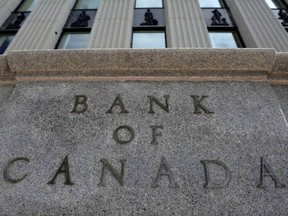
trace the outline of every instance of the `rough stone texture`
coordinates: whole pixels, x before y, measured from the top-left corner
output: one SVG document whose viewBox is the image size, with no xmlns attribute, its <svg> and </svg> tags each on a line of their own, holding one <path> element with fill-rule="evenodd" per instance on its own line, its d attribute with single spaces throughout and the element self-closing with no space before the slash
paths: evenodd
<svg viewBox="0 0 288 216">
<path fill-rule="evenodd" d="M 8 99 L 12 93 L 15 87 L 14 85 L 0 84 L 0 107 L 3 106 L 3 105 Z"/>
<path fill-rule="evenodd" d="M 13 80 L 15 77 L 15 75 L 10 71 L 7 60 L 7 56 L 5 55 L 0 55 L 0 81 Z"/>
<path fill-rule="evenodd" d="M 260 181 L 260 158 L 264 157 L 279 179 L 287 185 L 288 148 L 287 144 L 288 136 L 287 126 L 276 98 L 270 86 L 261 82 L 26 82 L 17 85 L 8 103 L 0 108 L 0 146 L 1 150 L 0 167 L 2 174 L 6 163 L 17 157 L 28 157 L 30 163 L 18 162 L 9 168 L 9 176 L 16 178 L 28 174 L 22 182 L 16 184 L 8 183 L 0 174 L 0 199 L 1 215 L 166 215 L 286 215 L 288 203 L 287 188 L 276 188 L 270 176 L 264 178 L 266 188 L 256 188 Z M 200 160 L 218 160 L 226 164 L 231 171 L 231 182 L 225 189 L 204 189 L 205 179 L 204 168 Z M 120 159 L 126 159 L 124 183 L 123 188 L 106 169 L 104 179 L 107 187 L 99 187 L 102 165 L 100 161 L 104 157 L 120 172 Z M 158 189 L 150 187 L 156 178 L 162 156 L 165 156 L 170 169 L 174 173 L 178 188 L 169 188 L 168 176 L 161 176 Z M 135 139 L 129 144 L 119 145 L 113 138 L 113 133 L 120 125 L 129 125 L 135 130 Z M 53 177 L 66 155 L 68 155 L 71 179 L 76 184 L 72 186 L 64 185 L 64 174 L 59 175 L 54 186 L 46 184 Z M 149 114 L 149 99 L 146 95 L 153 95 L 163 103 L 163 95 L 169 95 L 170 112 L 168 113 L 154 104 L 155 114 Z M 216 114 L 193 114 L 194 107 L 191 95 L 210 96 L 201 103 Z M 88 111 L 82 114 L 71 113 L 74 105 L 75 95 L 87 95 Z M 119 114 L 119 107 L 114 107 L 114 114 L 106 114 L 118 94 L 121 98 L 129 114 Z M 151 125 L 163 125 L 162 136 L 157 137 L 159 145 L 151 145 L 152 135 Z M 220 183 L 223 179 L 223 170 L 215 165 L 211 167 L 213 182 Z M 14 69 L 26 62 L 23 55 L 24 60 L 18 64 L 14 63 Z M 33 66 L 27 64 L 27 70 Z"/>
<path fill-rule="evenodd" d="M 271 72 L 268 73 L 268 75 L 270 79 L 279 80 L 287 80 L 288 76 L 288 53 L 284 53 L 285 52 L 281 53 L 277 53 L 276 56 L 275 63 L 273 68 Z"/>
<path fill-rule="evenodd" d="M 288 120 L 288 85 L 271 85 L 272 89 L 273 87 L 274 92 L 276 95 L 281 106 L 283 114 L 284 114 L 287 120 Z"/>
<path fill-rule="evenodd" d="M 275 57 L 275 51 L 272 49 L 164 49 L 160 50 L 142 49 L 99 49 L 89 50 L 65 50 L 25 51 L 13 51 L 9 53 L 8 58 L 9 65 L 12 71 L 17 73 L 17 78 L 30 77 L 64 77 L 95 76 L 175 76 L 179 77 L 196 75 L 201 76 L 230 76 L 234 77 L 249 76 L 266 76 L 266 73 L 272 69 Z"/>
</svg>

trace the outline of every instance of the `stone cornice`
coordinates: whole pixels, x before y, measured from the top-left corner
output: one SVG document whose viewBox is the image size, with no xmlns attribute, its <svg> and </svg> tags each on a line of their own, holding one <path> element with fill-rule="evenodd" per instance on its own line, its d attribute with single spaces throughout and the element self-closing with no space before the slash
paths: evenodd
<svg viewBox="0 0 288 216">
<path fill-rule="evenodd" d="M 288 81 L 288 53 L 276 53 L 274 49 L 154 49 L 87 49 L 83 50 L 52 50 L 30 51 L 11 51 L 6 55 L 0 56 L 0 81 L 9 81 L 13 80 L 17 81 L 54 80 L 163 80 L 215 80 L 219 81 L 234 80 L 255 80 L 284 83 Z"/>
</svg>

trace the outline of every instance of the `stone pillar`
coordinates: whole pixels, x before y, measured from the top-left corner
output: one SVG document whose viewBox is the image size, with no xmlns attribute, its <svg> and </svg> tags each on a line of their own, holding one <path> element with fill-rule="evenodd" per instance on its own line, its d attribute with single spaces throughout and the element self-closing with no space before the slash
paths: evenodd
<svg viewBox="0 0 288 216">
<path fill-rule="evenodd" d="M 46 49 L 54 49 L 56 43 L 60 35 L 61 35 L 62 29 L 70 12 L 72 7 L 74 6 L 75 0 L 40 0 L 37 5 L 25 21 L 23 25 L 18 32 L 11 43 L 7 50 L 23 50 Z"/>
<path fill-rule="evenodd" d="M 166 7 L 166 20 L 168 47 L 175 48 L 193 48 L 212 47 L 209 37 L 207 28 L 198 0 L 166 0 L 165 9 Z"/>
<path fill-rule="evenodd" d="M 281 24 L 273 14 L 271 10 L 266 3 L 265 0 L 226 0 L 226 2 L 229 7 L 238 26 L 241 35 L 247 47 L 252 48 L 274 48 L 278 52 L 288 52 L 288 37 L 287 33 Z"/>
<path fill-rule="evenodd" d="M 3 23 L 4 23 L 11 13 L 12 12 L 16 9 L 19 4 L 20 4 L 21 0 L 0 0 L 0 25 L 1 27 Z"/>
<path fill-rule="evenodd" d="M 88 48 L 130 48 L 131 41 L 132 27 L 133 18 L 134 10 L 134 0 L 101 0 L 94 22 L 91 32 L 89 44 Z"/>
</svg>

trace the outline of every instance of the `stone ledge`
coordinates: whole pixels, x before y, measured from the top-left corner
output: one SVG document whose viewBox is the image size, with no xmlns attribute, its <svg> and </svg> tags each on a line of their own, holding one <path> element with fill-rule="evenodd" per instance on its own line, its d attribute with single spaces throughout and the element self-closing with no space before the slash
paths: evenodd
<svg viewBox="0 0 288 216">
<path fill-rule="evenodd" d="M 276 57 L 275 62 L 273 68 L 268 74 L 268 78 L 271 80 L 278 80 L 288 81 L 288 53 L 276 53 Z"/>
<path fill-rule="evenodd" d="M 15 79 L 15 74 L 12 73 L 9 68 L 7 60 L 7 55 L 0 55 L 0 81 L 4 81 L 13 80 Z"/>
<path fill-rule="evenodd" d="M 111 76 L 158 76 L 173 76 L 180 77 L 198 75 L 196 76 L 237 77 L 266 77 L 267 72 L 272 70 L 276 53 L 274 49 L 86 49 L 84 50 L 53 50 L 31 51 L 11 51 L 8 55 L 8 61 L 11 71 L 17 74 L 17 78 L 24 77 L 65 77 L 67 76 L 76 78 L 80 76 L 90 76 L 94 77 Z"/>
</svg>

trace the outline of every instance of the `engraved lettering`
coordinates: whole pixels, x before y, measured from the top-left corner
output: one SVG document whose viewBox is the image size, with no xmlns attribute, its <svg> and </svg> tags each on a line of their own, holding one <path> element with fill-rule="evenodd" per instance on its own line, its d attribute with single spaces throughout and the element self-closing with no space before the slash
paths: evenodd
<svg viewBox="0 0 288 216">
<path fill-rule="evenodd" d="M 14 178 L 10 177 L 8 173 L 9 173 L 9 169 L 11 165 L 18 161 L 24 161 L 28 163 L 29 163 L 29 159 L 27 158 L 21 157 L 17 157 L 19 158 L 16 158 L 12 160 L 8 163 L 4 169 L 4 178 L 7 182 L 12 183 L 18 183 L 22 181 L 26 178 L 28 174 L 24 174 L 21 178 Z"/>
<path fill-rule="evenodd" d="M 215 160 L 201 160 L 203 161 L 199 161 L 204 165 L 205 177 L 206 183 L 204 184 L 204 188 L 209 189 L 215 189 L 224 188 L 229 185 L 231 178 L 231 173 L 229 169 L 223 162 Z M 225 170 L 225 179 L 220 183 L 213 183 L 211 179 L 209 165 L 207 164 L 213 164 L 217 165 L 221 167 Z"/>
<path fill-rule="evenodd" d="M 264 186 L 264 177 L 271 177 L 274 182 L 275 182 L 275 187 L 278 188 L 283 188 L 286 186 L 282 183 L 281 183 L 279 179 L 277 178 L 272 169 L 269 165 L 264 159 L 265 158 L 261 157 L 261 168 L 260 183 L 256 186 L 259 188 L 264 188 L 267 186 Z"/>
<path fill-rule="evenodd" d="M 67 155 L 60 166 L 56 173 L 52 179 L 52 180 L 47 183 L 48 184 L 55 184 L 55 181 L 58 175 L 61 174 L 65 174 L 65 176 L 66 180 L 64 184 L 67 185 L 74 185 L 74 183 L 72 183 L 70 179 L 69 166 L 68 159 L 68 155 Z"/>
<path fill-rule="evenodd" d="M 102 159 L 100 160 L 103 166 L 102 167 L 102 171 L 100 183 L 99 182 L 98 186 L 105 187 L 104 179 L 105 169 L 109 170 L 111 173 L 121 186 L 125 185 L 124 184 L 124 169 L 126 161 L 125 159 L 120 160 L 121 164 L 121 173 L 119 173 L 106 159 Z"/>
<path fill-rule="evenodd" d="M 131 126 L 123 125 L 125 126 L 121 126 L 117 128 L 114 132 L 113 137 L 117 143 L 122 144 L 127 144 L 131 142 L 132 142 L 135 137 L 135 133 L 133 129 L 133 128 L 129 127 Z M 119 136 L 119 134 L 121 130 L 126 130 L 124 131 L 129 132 L 130 136 L 130 138 L 125 140 L 124 139 L 124 138 Z M 127 137 L 127 134 L 126 135 Z"/>
<path fill-rule="evenodd" d="M 118 95 L 114 101 L 111 107 L 106 113 L 111 114 L 113 113 L 112 109 L 116 106 L 120 107 L 121 111 L 120 113 L 125 114 L 129 113 L 125 108 L 124 104 L 121 98 L 120 99 L 120 95 Z"/>
<path fill-rule="evenodd" d="M 195 110 L 193 113 L 196 114 L 202 114 L 204 111 L 204 114 L 214 114 L 214 112 L 210 111 L 207 107 L 202 104 L 204 99 L 209 97 L 207 96 L 201 96 L 201 99 L 200 96 L 195 95 L 191 95 L 192 99 L 193 98 Z"/>
<path fill-rule="evenodd" d="M 152 185 L 153 188 L 159 187 L 159 181 L 161 176 L 167 176 L 169 180 L 169 187 L 172 188 L 177 188 L 178 186 L 175 180 L 174 174 L 173 173 L 170 169 L 166 161 L 166 159 L 163 155 L 161 162 L 159 170 L 157 174 L 157 176 L 153 184 Z"/>
<path fill-rule="evenodd" d="M 168 113 L 169 113 L 169 106 L 168 99 L 171 97 L 168 95 L 164 95 L 165 101 L 165 105 L 164 105 L 155 98 L 154 96 L 148 95 L 147 97 L 151 98 L 150 99 L 150 111 L 147 113 L 152 114 L 156 113 L 155 112 L 153 109 L 153 102 L 157 104 L 157 105 Z"/>
<path fill-rule="evenodd" d="M 152 140 L 151 144 L 154 145 L 155 145 L 159 144 L 157 140 L 158 135 L 159 136 L 162 136 L 162 133 L 161 132 L 157 132 L 157 129 L 162 129 L 163 131 L 164 127 L 162 126 L 163 125 L 159 126 L 155 125 L 157 126 L 151 126 L 152 132 Z"/>
<path fill-rule="evenodd" d="M 84 95 L 76 95 L 75 98 L 75 102 L 73 110 L 72 109 L 71 113 L 76 113 L 80 114 L 86 112 L 88 108 L 87 99 L 88 98 Z"/>
</svg>

